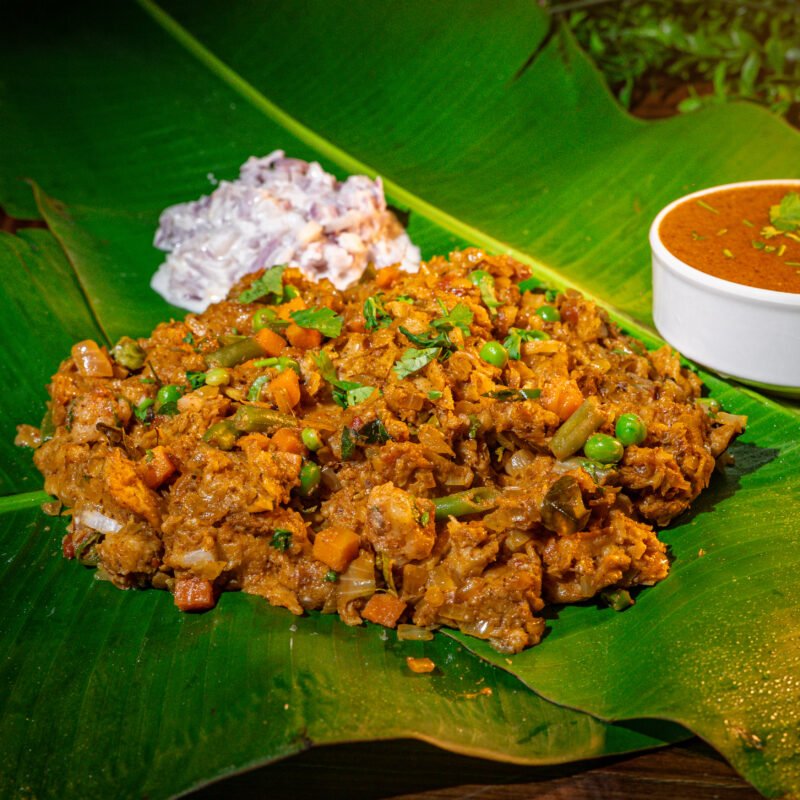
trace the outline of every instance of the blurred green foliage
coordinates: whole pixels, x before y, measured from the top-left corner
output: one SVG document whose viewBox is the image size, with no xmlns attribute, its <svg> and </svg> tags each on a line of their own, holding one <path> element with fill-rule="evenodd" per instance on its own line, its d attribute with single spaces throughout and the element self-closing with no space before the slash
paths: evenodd
<svg viewBox="0 0 800 800">
<path fill-rule="evenodd" d="M 800 3 L 796 0 L 772 0 L 745 2 L 730 0 L 586 0 L 558 3 L 548 0 L 549 12 L 567 24 L 584 48 L 593 58 L 622 104 L 628 109 L 651 91 L 684 85 L 690 94 L 678 104 L 678 110 L 688 112 L 710 104 L 739 100 L 749 100 L 763 105 L 800 127 Z"/>
</svg>

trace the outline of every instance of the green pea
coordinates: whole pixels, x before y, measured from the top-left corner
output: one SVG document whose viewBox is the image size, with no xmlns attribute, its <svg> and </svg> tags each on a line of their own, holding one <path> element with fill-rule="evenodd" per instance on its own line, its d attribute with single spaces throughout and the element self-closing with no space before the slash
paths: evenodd
<svg viewBox="0 0 800 800">
<path fill-rule="evenodd" d="M 318 464 L 309 461 L 302 466 L 299 477 L 300 481 L 300 494 L 305 497 L 310 496 L 319 486 L 321 479 L 321 469 Z"/>
<path fill-rule="evenodd" d="M 624 446 L 637 445 L 644 441 L 647 435 L 647 429 L 645 424 L 641 418 L 635 413 L 625 413 L 618 418 L 615 428 L 616 437 Z"/>
<path fill-rule="evenodd" d="M 555 307 L 550 305 L 543 305 L 536 309 L 535 313 L 542 319 L 547 322 L 556 322 L 560 321 L 561 317 L 559 310 Z"/>
<path fill-rule="evenodd" d="M 181 387 L 171 384 L 161 386 L 157 393 L 156 400 L 157 407 L 160 407 L 170 403 L 176 403 L 181 397 L 183 393 Z"/>
<path fill-rule="evenodd" d="M 220 386 L 227 385 L 230 381 L 230 374 L 228 369 L 222 367 L 218 367 L 207 370 L 206 374 L 206 385 L 213 386 Z"/>
<path fill-rule="evenodd" d="M 323 444 L 318 432 L 318 431 L 312 428 L 304 428 L 301 433 L 301 438 L 303 443 L 310 451 L 315 452 L 321 448 Z"/>
<path fill-rule="evenodd" d="M 603 464 L 609 464 L 618 462 L 623 456 L 624 452 L 624 448 L 621 442 L 616 438 L 600 433 L 596 433 L 589 437 L 584 446 L 584 452 L 587 458 Z"/>
<path fill-rule="evenodd" d="M 495 341 L 488 341 L 482 347 L 479 354 L 480 358 L 491 365 L 501 368 L 507 364 L 508 360 L 508 353 L 503 345 Z"/>
</svg>

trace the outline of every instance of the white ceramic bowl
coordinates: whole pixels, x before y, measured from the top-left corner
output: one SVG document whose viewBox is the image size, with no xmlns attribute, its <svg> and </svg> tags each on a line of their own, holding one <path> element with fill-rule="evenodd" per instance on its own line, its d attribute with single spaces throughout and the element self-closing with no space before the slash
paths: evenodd
<svg viewBox="0 0 800 800">
<path fill-rule="evenodd" d="M 684 196 L 664 208 L 655 219 L 650 229 L 653 281 L 653 311 L 655 324 L 662 337 L 685 356 L 714 371 L 771 392 L 792 397 L 800 397 L 800 294 L 761 289 L 717 278 L 695 269 L 668 251 L 658 235 L 661 222 L 672 209 L 688 200 L 730 188 L 773 184 L 796 185 L 800 192 L 800 180 L 764 180 L 720 185 Z"/>
</svg>

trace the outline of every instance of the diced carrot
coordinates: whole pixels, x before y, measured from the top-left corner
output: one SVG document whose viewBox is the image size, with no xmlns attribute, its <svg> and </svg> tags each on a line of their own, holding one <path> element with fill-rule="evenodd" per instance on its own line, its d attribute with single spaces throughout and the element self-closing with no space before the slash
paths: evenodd
<svg viewBox="0 0 800 800">
<path fill-rule="evenodd" d="M 394 628 L 405 609 L 407 604 L 394 595 L 389 593 L 377 593 L 372 595 L 364 608 L 361 612 L 361 616 L 367 620 L 387 627 Z"/>
<path fill-rule="evenodd" d="M 271 440 L 275 448 L 282 452 L 287 452 L 302 455 L 307 451 L 297 431 L 291 428 L 280 428 L 272 435 Z"/>
<path fill-rule="evenodd" d="M 105 350 L 100 348 L 97 343 L 91 340 L 85 340 L 75 344 L 71 349 L 71 356 L 80 374 L 89 377 L 112 377 L 114 373 L 113 366 L 109 357 Z"/>
<path fill-rule="evenodd" d="M 557 414 L 562 421 L 568 419 L 571 415 L 585 400 L 574 379 L 562 383 L 554 383 L 544 388 L 540 398 L 541 406 Z"/>
<path fill-rule="evenodd" d="M 337 572 L 343 572 L 351 561 L 355 558 L 359 551 L 360 543 L 360 538 L 354 531 L 340 527 L 331 527 L 319 531 L 316 535 L 312 551 L 313 557 L 324 563 L 329 567 Z"/>
<path fill-rule="evenodd" d="M 151 489 L 155 489 L 162 485 L 177 469 L 169 456 L 164 446 L 158 445 L 147 452 L 144 459 L 139 465 L 140 474 L 146 486 Z"/>
<path fill-rule="evenodd" d="M 286 320 L 291 319 L 291 313 L 305 308 L 307 306 L 301 296 L 293 298 L 277 307 L 277 313 L 279 318 Z"/>
<path fill-rule="evenodd" d="M 380 289 L 388 288 L 399 276 L 401 274 L 399 268 L 395 266 L 389 266 L 377 271 L 375 279 L 375 285 Z"/>
<path fill-rule="evenodd" d="M 288 414 L 299 402 L 301 397 L 299 379 L 296 372 L 291 369 L 287 369 L 282 372 L 269 383 L 269 390 L 280 411 Z"/>
<path fill-rule="evenodd" d="M 303 328 L 292 322 L 285 331 L 286 337 L 293 346 L 302 349 L 312 349 L 320 346 L 323 338 L 321 333 L 317 330 L 308 328 Z"/>
<path fill-rule="evenodd" d="M 412 672 L 419 674 L 421 674 L 433 672 L 436 667 L 435 663 L 430 658 L 419 658 L 407 657 L 406 659 L 407 665 Z"/>
<path fill-rule="evenodd" d="M 253 337 L 255 340 L 263 349 L 266 355 L 272 357 L 278 357 L 288 344 L 283 337 L 268 328 L 261 328 Z"/>
<path fill-rule="evenodd" d="M 203 611 L 214 607 L 215 601 L 212 581 L 192 576 L 177 579 L 174 588 L 174 603 L 182 611 Z"/>
</svg>

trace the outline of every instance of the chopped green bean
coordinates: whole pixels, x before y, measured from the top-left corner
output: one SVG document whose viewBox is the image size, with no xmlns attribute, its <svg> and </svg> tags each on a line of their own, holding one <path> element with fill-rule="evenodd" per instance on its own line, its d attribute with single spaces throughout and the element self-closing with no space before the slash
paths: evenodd
<svg viewBox="0 0 800 800">
<path fill-rule="evenodd" d="M 562 461 L 581 449 L 590 435 L 596 431 L 604 421 L 604 417 L 592 400 L 586 400 L 560 427 L 553 437 L 550 443 L 550 449 L 559 461 Z"/>
<path fill-rule="evenodd" d="M 257 432 L 268 432 L 281 427 L 294 427 L 296 421 L 293 417 L 274 410 L 252 406 L 239 406 L 233 418 L 233 425 L 237 431 L 248 433 Z"/>
<path fill-rule="evenodd" d="M 486 512 L 496 507 L 498 494 L 495 490 L 488 487 L 487 486 L 433 499 L 435 509 L 435 519 L 440 520 L 446 519 L 451 516 L 457 517 Z"/>
<path fill-rule="evenodd" d="M 213 425 L 207 430 L 203 436 L 203 441 L 215 446 L 221 450 L 231 450 L 240 434 L 236 429 L 231 420 L 224 420 Z"/>
<path fill-rule="evenodd" d="M 263 348 L 253 338 L 245 338 L 223 347 L 216 351 L 206 355 L 205 359 L 209 367 L 222 367 L 229 368 L 234 367 L 250 359 L 261 357 L 265 355 Z"/>
<path fill-rule="evenodd" d="M 608 589 L 601 592 L 601 597 L 606 604 L 615 611 L 620 612 L 633 605 L 634 601 L 630 594 L 626 589 L 619 588 L 617 589 Z"/>
</svg>

